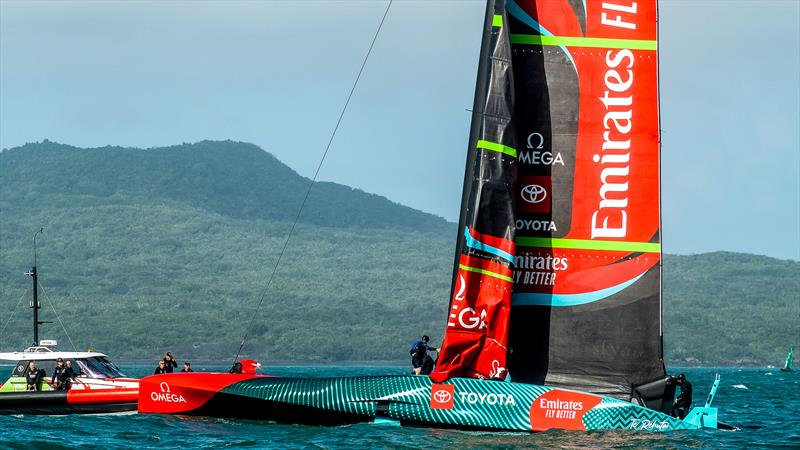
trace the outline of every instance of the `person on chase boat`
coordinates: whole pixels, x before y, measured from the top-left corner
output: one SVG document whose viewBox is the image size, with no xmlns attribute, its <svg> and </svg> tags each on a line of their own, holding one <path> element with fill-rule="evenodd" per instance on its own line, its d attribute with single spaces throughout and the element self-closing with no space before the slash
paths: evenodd
<svg viewBox="0 0 800 450">
<path fill-rule="evenodd" d="M 37 369 L 34 361 L 30 361 L 28 365 L 28 369 L 25 376 L 26 377 L 27 389 L 29 391 L 40 391 L 39 384 L 41 379 L 46 377 L 46 372 L 42 369 Z"/>
<path fill-rule="evenodd" d="M 63 377 L 65 369 L 64 362 L 62 358 L 57 358 L 57 364 L 54 370 L 50 384 L 53 389 L 60 390 L 64 389 L 62 385 L 63 383 Z"/>
</svg>

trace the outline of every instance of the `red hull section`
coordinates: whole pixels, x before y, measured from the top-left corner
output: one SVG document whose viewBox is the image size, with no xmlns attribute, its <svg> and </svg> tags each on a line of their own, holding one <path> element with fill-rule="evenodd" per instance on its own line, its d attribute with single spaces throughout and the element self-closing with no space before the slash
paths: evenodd
<svg viewBox="0 0 800 450">
<path fill-rule="evenodd" d="M 138 399 L 138 411 L 142 413 L 188 413 L 201 407 L 224 388 L 240 381 L 263 376 L 251 374 L 197 373 L 174 373 L 170 374 L 149 376 L 140 380 Z"/>
<path fill-rule="evenodd" d="M 94 390 L 71 390 L 67 392 L 67 403 L 71 405 L 84 405 L 110 403 L 136 403 L 138 400 L 138 389 L 98 389 Z"/>
</svg>

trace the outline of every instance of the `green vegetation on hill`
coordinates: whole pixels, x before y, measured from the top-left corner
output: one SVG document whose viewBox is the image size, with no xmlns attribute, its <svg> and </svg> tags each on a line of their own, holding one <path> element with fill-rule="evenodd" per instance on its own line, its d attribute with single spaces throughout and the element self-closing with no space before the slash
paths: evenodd
<svg viewBox="0 0 800 450">
<path fill-rule="evenodd" d="M 250 144 L 225 141 L 142 150 L 113 147 L 85 150 L 44 141 L 0 152 L 0 328 L 9 323 L 0 336 L 0 348 L 19 349 L 30 341 L 29 278 L 21 274 L 32 264 L 31 236 L 43 225 L 46 232 L 38 239 L 40 279 L 47 295 L 42 299 L 44 319 L 57 322 L 43 326 L 43 337 L 59 339 L 62 347 L 70 347 L 47 301 L 52 301 L 78 349 L 91 345 L 120 359 L 154 359 L 169 349 L 180 358 L 228 360 L 235 353 L 247 323 L 254 320 L 245 353 L 263 360 L 394 360 L 407 358 L 407 344 L 424 332 L 439 340 L 444 329 L 456 230 L 453 224 L 380 197 L 333 183 L 317 183 L 261 309 L 255 310 L 309 181 L 267 153 Z M 799 263 L 731 252 L 688 256 L 667 256 L 665 263 L 665 304 L 666 349 L 668 361 L 779 363 L 787 345 L 798 342 Z"/>
</svg>

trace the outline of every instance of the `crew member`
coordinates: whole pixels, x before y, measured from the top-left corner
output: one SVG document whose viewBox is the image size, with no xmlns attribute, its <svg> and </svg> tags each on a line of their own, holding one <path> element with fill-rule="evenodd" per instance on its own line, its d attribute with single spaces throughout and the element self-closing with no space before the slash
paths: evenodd
<svg viewBox="0 0 800 450">
<path fill-rule="evenodd" d="M 193 372 L 193 371 L 191 367 L 190 362 L 186 361 L 182 370 L 180 371 L 183 372 Z"/>
<path fill-rule="evenodd" d="M 676 382 L 680 387 L 681 391 L 678 397 L 675 399 L 672 410 L 672 415 L 681 419 L 685 417 L 691 407 L 692 401 L 692 384 L 686 379 L 685 374 L 682 373 L 677 377 Z"/>
<path fill-rule="evenodd" d="M 176 361 L 169 351 L 167 352 L 164 358 L 165 366 L 166 373 L 173 373 L 173 369 L 177 369 L 178 365 Z"/>
<path fill-rule="evenodd" d="M 42 369 L 37 369 L 34 361 L 30 361 L 28 365 L 28 369 L 25 376 L 26 377 L 27 389 L 29 391 L 39 391 L 40 389 L 39 383 L 42 378 L 46 377 L 46 372 Z"/>
<path fill-rule="evenodd" d="M 160 360 L 153 374 L 156 375 L 168 373 L 165 366 L 165 362 L 164 360 Z"/>
<path fill-rule="evenodd" d="M 428 374 L 431 372 L 424 373 L 423 366 L 432 372 L 433 368 L 433 359 L 426 353 L 429 351 L 438 351 L 438 349 L 429 345 L 430 338 L 426 335 L 423 335 L 420 341 L 413 343 L 410 349 L 410 354 L 412 358 L 412 369 L 415 375 L 424 374 Z"/>
<path fill-rule="evenodd" d="M 53 375 L 50 384 L 53 389 L 58 390 L 64 390 L 63 386 L 65 366 L 64 365 L 64 361 L 62 358 L 58 358 L 56 367 L 54 369 Z"/>
<path fill-rule="evenodd" d="M 426 354 L 423 361 L 420 371 L 420 375 L 429 375 L 433 372 L 434 366 L 434 361 L 430 355 L 431 354 Z"/>
<path fill-rule="evenodd" d="M 71 387 L 71 385 L 80 374 L 80 369 L 77 370 L 77 373 L 73 368 L 71 360 L 65 361 L 65 366 L 63 374 L 62 381 L 63 390 L 69 390 Z"/>
<path fill-rule="evenodd" d="M 426 335 L 423 335 L 420 341 L 415 342 L 411 347 L 410 351 L 410 355 L 413 357 L 418 347 L 424 347 L 426 351 L 438 351 L 438 349 L 429 345 L 430 338 Z"/>
</svg>

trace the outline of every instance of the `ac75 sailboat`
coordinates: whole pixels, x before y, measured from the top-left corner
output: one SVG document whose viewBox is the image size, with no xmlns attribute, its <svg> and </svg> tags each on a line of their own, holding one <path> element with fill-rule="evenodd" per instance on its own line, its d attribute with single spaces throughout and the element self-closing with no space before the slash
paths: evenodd
<svg viewBox="0 0 800 450">
<path fill-rule="evenodd" d="M 676 390 L 665 370 L 662 349 L 657 0 L 488 0 L 484 23 L 445 340 L 433 375 L 318 378 L 290 378 L 245 374 L 194 373 L 146 377 L 140 383 L 139 412 L 256 417 L 282 422 L 338 424 L 389 419 L 405 424 L 447 428 L 521 431 L 615 429 L 662 431 L 718 426 L 716 409 L 709 405 L 692 409 L 684 420 L 669 416 Z"/>
<path fill-rule="evenodd" d="M 792 365 L 793 367 L 793 353 L 794 349 L 792 346 L 788 351 L 784 366 L 779 370 L 788 372 L 793 370 Z"/>
</svg>

